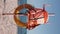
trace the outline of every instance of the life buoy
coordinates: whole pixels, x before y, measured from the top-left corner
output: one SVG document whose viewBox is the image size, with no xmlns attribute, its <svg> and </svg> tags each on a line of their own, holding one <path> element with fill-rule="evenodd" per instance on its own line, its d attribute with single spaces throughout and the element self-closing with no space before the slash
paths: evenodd
<svg viewBox="0 0 60 34">
<path fill-rule="evenodd" d="M 20 13 L 19 12 L 20 10 L 24 8 L 27 8 L 29 10 L 34 9 L 34 7 L 28 4 L 23 4 L 19 6 L 15 9 L 14 14 Z M 19 17 L 18 19 L 16 15 L 14 15 L 14 20 L 17 25 L 21 27 L 26 28 L 27 26 L 27 24 L 20 21 Z"/>
</svg>

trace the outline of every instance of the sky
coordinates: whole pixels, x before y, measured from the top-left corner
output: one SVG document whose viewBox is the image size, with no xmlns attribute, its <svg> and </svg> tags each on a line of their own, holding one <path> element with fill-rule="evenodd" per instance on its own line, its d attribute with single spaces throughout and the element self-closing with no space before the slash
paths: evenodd
<svg viewBox="0 0 60 34">
<path fill-rule="evenodd" d="M 60 34 L 60 7 L 59 3 L 60 5 L 60 0 L 27 0 L 27 3 L 32 5 L 33 6 L 37 8 L 42 8 L 43 6 L 43 4 L 48 4 L 52 6 L 46 6 L 46 9 L 48 13 L 55 13 L 55 16 L 53 16 L 49 17 L 49 19 L 48 24 L 40 25 L 35 28 L 32 30 L 27 30 L 27 34 Z"/>
<path fill-rule="evenodd" d="M 43 4 L 48 4 L 52 6 L 46 6 L 46 11 L 49 13 L 55 13 L 55 16 L 53 16 L 49 17 L 49 19 L 48 24 L 40 25 L 35 28 L 32 30 L 27 30 L 27 32 L 26 30 L 27 34 L 60 34 L 60 0 L 27 0 L 27 4 L 31 4 L 33 6 L 37 8 L 42 8 L 43 6 Z M 23 29 L 18 27 L 18 34 L 20 34 L 20 30 Z M 21 1 L 20 4 L 24 4 L 25 2 L 25 0 L 24 1 L 20 0 Z M 24 18 L 22 21 L 26 22 L 25 21 Z M 25 31 L 24 29 L 23 32 Z M 18 2 L 18 4 L 19 4 L 19 3 Z M 21 17 L 21 19 L 22 19 L 22 18 Z"/>
</svg>

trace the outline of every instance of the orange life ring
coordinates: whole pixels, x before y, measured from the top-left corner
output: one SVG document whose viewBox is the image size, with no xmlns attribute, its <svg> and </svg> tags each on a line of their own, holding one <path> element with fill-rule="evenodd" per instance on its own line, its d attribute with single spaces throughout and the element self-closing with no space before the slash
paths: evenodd
<svg viewBox="0 0 60 34">
<path fill-rule="evenodd" d="M 23 4 L 19 6 L 15 9 L 14 14 L 20 13 L 19 12 L 20 10 L 24 8 L 30 9 L 28 10 L 34 9 L 34 7 L 28 4 Z M 14 20 L 17 25 L 21 27 L 26 28 L 27 26 L 27 24 L 20 21 L 20 20 L 15 14 L 14 16 Z"/>
</svg>

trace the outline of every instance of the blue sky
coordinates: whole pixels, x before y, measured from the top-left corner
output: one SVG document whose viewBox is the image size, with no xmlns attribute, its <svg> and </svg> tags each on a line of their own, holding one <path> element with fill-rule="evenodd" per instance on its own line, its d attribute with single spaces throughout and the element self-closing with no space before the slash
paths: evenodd
<svg viewBox="0 0 60 34">
<path fill-rule="evenodd" d="M 46 6 L 46 8 L 47 12 L 54 13 L 55 13 L 55 16 L 53 17 L 49 17 L 49 23 L 48 21 L 49 24 L 42 25 L 38 26 L 34 29 L 29 31 L 30 30 L 27 30 L 27 34 L 60 34 L 60 7 L 59 3 L 60 5 L 60 0 L 27 0 L 27 3 L 32 5 L 37 8 L 42 8 L 43 4 L 50 4 L 52 6 Z"/>
<path fill-rule="evenodd" d="M 19 28 L 18 26 L 18 34 L 21 34 L 19 33 L 24 34 L 20 32 L 22 29 L 22 32 L 25 32 L 25 30 L 27 33 L 28 34 L 60 34 L 60 0 L 27 0 L 26 4 L 27 3 L 30 4 L 37 8 L 42 8 L 43 6 L 43 4 L 50 4 L 52 6 L 46 6 L 46 8 L 47 12 L 51 13 L 55 13 L 55 16 L 53 17 L 49 17 L 49 23 L 48 21 L 49 24 L 42 25 L 38 26 L 34 29 L 32 30 L 28 30 L 26 31 L 26 29 L 24 30 L 23 28 Z M 23 4 L 25 3 L 25 0 L 24 1 L 20 0 L 21 2 L 18 3 Z M 24 19 L 23 21 L 25 21 Z"/>
</svg>

